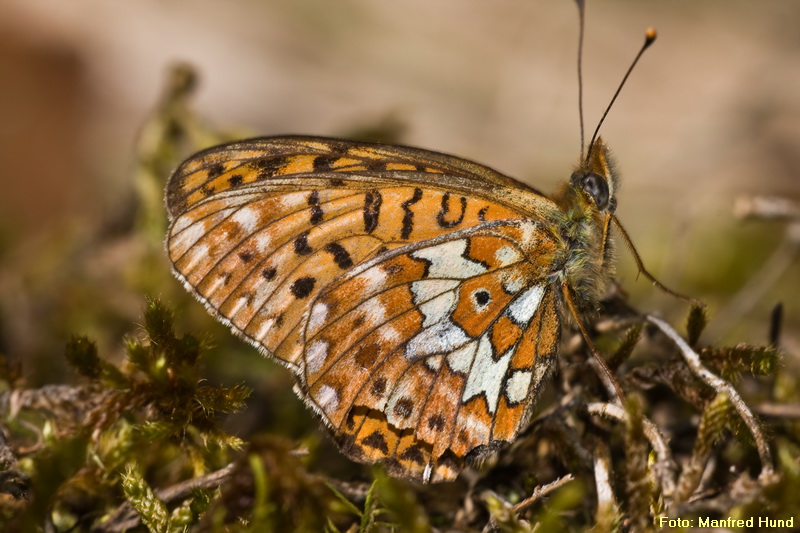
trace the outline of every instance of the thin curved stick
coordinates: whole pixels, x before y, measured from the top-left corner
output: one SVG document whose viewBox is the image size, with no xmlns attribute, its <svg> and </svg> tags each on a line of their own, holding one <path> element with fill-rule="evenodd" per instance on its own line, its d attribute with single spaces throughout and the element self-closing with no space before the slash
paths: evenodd
<svg viewBox="0 0 800 533">
<path fill-rule="evenodd" d="M 231 463 L 221 469 L 202 476 L 187 480 L 167 488 L 154 491 L 156 495 L 163 502 L 168 503 L 189 497 L 195 489 L 212 489 L 218 487 L 231 476 L 235 468 L 235 464 Z M 126 502 L 121 505 L 102 523 L 92 530 L 98 532 L 123 532 L 136 527 L 141 524 L 141 517 L 133 508 L 130 503 Z"/>
<path fill-rule="evenodd" d="M 672 496 L 675 492 L 676 482 L 674 473 L 675 465 L 667 442 L 656 425 L 644 416 L 642 424 L 644 434 L 650 443 L 658 458 L 657 465 L 653 471 L 660 481 L 662 490 L 665 500 L 670 501 Z M 609 403 L 596 402 L 588 404 L 587 408 L 589 413 L 617 420 L 621 422 L 626 422 L 628 417 L 627 411 L 619 405 Z"/>
<path fill-rule="evenodd" d="M 543 486 L 537 486 L 529 497 L 513 506 L 512 509 L 515 513 L 520 513 L 541 499 L 574 479 L 573 474 L 567 474 Z"/>
<path fill-rule="evenodd" d="M 646 315 L 646 319 L 657 326 L 662 332 L 674 342 L 681 352 L 690 369 L 696 376 L 715 390 L 718 394 L 723 393 L 727 394 L 732 404 L 748 427 L 755 441 L 762 466 L 760 478 L 767 478 L 774 473 L 773 461 L 770 449 L 755 417 L 732 384 L 717 376 L 703 366 L 700 357 L 678 333 L 668 324 L 664 321 L 651 315 Z"/>
<path fill-rule="evenodd" d="M 616 499 L 612 483 L 612 477 L 611 454 L 606 442 L 599 440 L 594 443 L 593 460 L 595 483 L 597 494 L 597 509 L 595 515 L 597 524 L 604 524 L 607 530 L 611 530 L 610 524 L 619 516 L 619 505 Z"/>
</svg>

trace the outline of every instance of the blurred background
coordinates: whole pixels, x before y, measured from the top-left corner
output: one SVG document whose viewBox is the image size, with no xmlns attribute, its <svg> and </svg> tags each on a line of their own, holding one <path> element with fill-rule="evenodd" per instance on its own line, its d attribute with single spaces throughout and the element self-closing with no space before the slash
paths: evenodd
<svg viewBox="0 0 800 533">
<path fill-rule="evenodd" d="M 71 333 L 88 334 L 99 341 L 103 353 L 121 353 L 121 335 L 134 332 L 147 293 L 161 297 L 212 332 L 219 344 L 229 338 L 178 286 L 162 253 L 147 255 L 131 236 L 137 207 L 134 175 L 141 159 L 139 134 L 157 111 L 172 64 L 189 64 L 199 76 L 191 110 L 201 124 L 240 136 L 290 134 L 345 136 L 366 131 L 384 132 L 391 139 L 476 160 L 550 193 L 568 177 L 579 155 L 576 60 L 578 26 L 575 2 L 416 0 L 385 2 L 375 0 L 193 1 L 3 0 L 0 4 L 0 342 L 0 352 L 21 363 L 33 383 L 59 368 L 64 342 Z M 674 0 L 657 2 L 588 0 L 584 58 L 584 104 L 588 137 L 651 25 L 660 38 L 645 55 L 602 129 L 617 158 L 624 179 L 617 212 L 649 269 L 667 285 L 710 302 L 713 318 L 707 341 L 767 343 L 773 308 L 783 302 L 782 343 L 788 354 L 798 354 L 800 315 L 799 231 L 784 220 L 739 219 L 734 212 L 736 198 L 764 195 L 800 202 L 800 3 L 784 0 Z M 636 271 L 628 253 L 620 251 L 619 280 L 637 308 L 682 322 L 687 306 L 655 291 Z M 254 351 L 234 341 L 232 347 L 256 361 Z"/>
</svg>

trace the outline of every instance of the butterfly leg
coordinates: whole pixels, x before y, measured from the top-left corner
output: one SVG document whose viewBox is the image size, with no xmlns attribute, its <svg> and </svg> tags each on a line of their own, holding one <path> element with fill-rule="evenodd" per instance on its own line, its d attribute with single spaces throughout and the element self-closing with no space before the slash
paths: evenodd
<svg viewBox="0 0 800 533">
<path fill-rule="evenodd" d="M 570 288 L 566 281 L 561 281 L 561 288 L 565 301 L 577 324 L 592 355 L 602 371 L 599 375 L 608 388 L 616 394 L 617 401 L 620 405 L 624 404 L 624 394 L 619 384 L 604 359 L 601 357 L 581 319 L 573 300 Z"/>
</svg>

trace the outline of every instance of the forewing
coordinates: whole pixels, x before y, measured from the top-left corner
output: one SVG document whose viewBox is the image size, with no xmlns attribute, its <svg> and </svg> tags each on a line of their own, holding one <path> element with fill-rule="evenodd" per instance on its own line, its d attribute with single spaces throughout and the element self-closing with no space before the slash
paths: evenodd
<svg viewBox="0 0 800 533">
<path fill-rule="evenodd" d="M 533 218 L 545 216 L 554 209 L 553 203 L 540 193 L 528 186 L 478 163 L 444 154 L 417 148 L 316 137 L 285 136 L 253 139 L 217 146 L 195 154 L 178 168 L 168 183 L 166 203 L 171 218 L 177 217 L 198 203 L 216 195 L 252 184 L 267 183 L 271 191 L 294 191 L 297 186 L 297 178 L 317 179 L 316 187 L 345 187 L 349 189 L 367 189 L 386 184 L 406 183 L 437 188 L 444 187 L 451 192 L 484 197 L 513 209 L 518 213 L 531 213 Z"/>
</svg>

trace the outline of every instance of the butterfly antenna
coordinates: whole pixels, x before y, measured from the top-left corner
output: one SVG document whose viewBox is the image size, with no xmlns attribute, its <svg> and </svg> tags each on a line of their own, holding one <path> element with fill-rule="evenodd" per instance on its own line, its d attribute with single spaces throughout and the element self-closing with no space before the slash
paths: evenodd
<svg viewBox="0 0 800 533">
<path fill-rule="evenodd" d="M 649 280 L 661 291 L 674 297 L 690 303 L 701 308 L 706 308 L 705 304 L 701 301 L 677 292 L 667 287 L 658 281 L 645 267 L 629 235 L 615 215 L 611 214 L 610 218 L 622 237 L 627 247 L 631 253 L 639 271 L 643 276 Z"/>
<path fill-rule="evenodd" d="M 639 51 L 628 69 L 601 118 L 593 134 L 589 144 L 585 160 L 583 161 L 588 162 L 593 147 L 600 129 L 605 119 L 626 82 L 631 73 L 646 49 L 656 40 L 656 31 L 652 28 L 647 28 L 645 35 L 645 42 Z"/>
<path fill-rule="evenodd" d="M 585 22 L 585 4 L 584 0 L 576 0 L 579 12 L 579 30 L 578 53 L 577 59 L 579 114 L 580 128 L 580 140 L 581 160 L 583 160 L 584 154 L 584 127 L 583 104 L 582 62 L 584 34 Z"/>
</svg>

